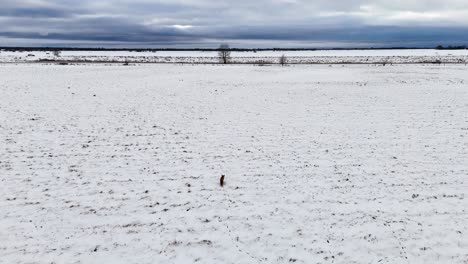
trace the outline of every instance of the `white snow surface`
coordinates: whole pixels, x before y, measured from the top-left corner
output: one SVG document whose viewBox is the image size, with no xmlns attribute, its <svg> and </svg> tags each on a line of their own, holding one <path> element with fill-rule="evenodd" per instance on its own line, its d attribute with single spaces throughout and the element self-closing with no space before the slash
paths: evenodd
<svg viewBox="0 0 468 264">
<path fill-rule="evenodd" d="M 0 73 L 0 263 L 382 263 L 468 263 L 468 88 L 468 67 L 462 65 L 440 66 L 419 65 L 377 66 L 370 65 L 338 66 L 314 65 L 258 67 L 249 65 L 197 66 L 164 64 L 128 66 L 81 65 L 1 64 Z M 226 184 L 223 188 L 218 185 L 221 174 L 226 174 Z"/>
<path fill-rule="evenodd" d="M 287 58 L 289 63 L 299 64 L 308 63 L 320 64 L 335 63 L 363 63 L 367 64 L 374 63 L 433 63 L 439 61 L 443 63 L 460 63 L 465 64 L 468 60 L 468 50 L 446 50 L 424 49 L 405 49 L 401 50 L 327 50 L 305 51 L 269 51 L 247 52 L 231 52 L 232 63 L 278 63 L 280 57 L 284 54 Z M 44 60 L 57 61 L 86 62 L 121 62 L 144 63 L 218 63 L 219 59 L 217 53 L 212 51 L 167 51 L 145 52 L 123 51 L 62 51 L 59 57 L 54 56 L 53 52 L 47 51 L 16 52 L 8 51 L 0 51 L 0 62 L 18 63 L 19 62 L 40 62 Z"/>
<path fill-rule="evenodd" d="M 299 51 L 276 51 L 272 50 L 268 51 L 246 52 L 239 52 L 233 51 L 230 56 L 237 57 L 278 57 L 284 54 L 288 56 L 295 57 L 322 56 L 341 56 L 345 57 L 362 56 L 468 56 L 468 50 L 447 50 L 425 49 L 396 49 L 380 50 L 376 49 L 374 50 L 321 50 Z M 217 57 L 217 52 L 209 51 L 146 51 L 142 52 L 130 51 L 62 51 L 61 56 L 97 56 L 101 57 L 106 56 L 132 56 L 136 57 L 149 56 L 157 56 L 168 57 L 172 56 L 179 57 Z M 19 52 L 1 51 L 4 56 L 10 56 L 14 55 L 21 56 L 27 56 L 28 54 L 32 54 L 40 56 L 51 55 L 53 56 L 52 52 L 48 51 Z"/>
</svg>

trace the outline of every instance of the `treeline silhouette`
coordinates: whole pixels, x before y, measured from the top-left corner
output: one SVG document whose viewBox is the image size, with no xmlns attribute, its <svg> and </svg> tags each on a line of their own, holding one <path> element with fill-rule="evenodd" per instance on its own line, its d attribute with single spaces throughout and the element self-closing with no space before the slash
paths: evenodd
<svg viewBox="0 0 468 264">
<path fill-rule="evenodd" d="M 51 52 L 59 50 L 62 51 L 119 51 L 142 52 L 174 51 L 193 51 L 210 52 L 219 51 L 219 48 L 88 48 L 66 47 L 0 47 L 0 50 L 9 51 L 23 52 L 40 51 L 49 51 Z M 330 50 L 392 50 L 401 49 L 405 50 L 410 49 L 435 49 L 426 47 L 425 48 L 419 47 L 397 47 L 377 48 L 372 47 L 368 48 L 230 48 L 230 51 L 239 52 L 249 52 L 272 51 L 307 51 Z M 441 45 L 434 48 L 440 50 L 446 50 L 467 49 L 467 46 L 449 46 L 445 47 Z"/>
<path fill-rule="evenodd" d="M 467 49 L 467 46 L 449 46 L 445 47 L 441 45 L 439 45 L 435 48 L 438 50 L 462 50 Z"/>
</svg>

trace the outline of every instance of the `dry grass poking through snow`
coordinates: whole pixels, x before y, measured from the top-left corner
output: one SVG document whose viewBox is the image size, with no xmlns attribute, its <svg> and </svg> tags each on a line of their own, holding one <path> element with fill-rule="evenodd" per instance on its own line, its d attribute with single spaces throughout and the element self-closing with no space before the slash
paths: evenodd
<svg viewBox="0 0 468 264">
<path fill-rule="evenodd" d="M 131 67 L 84 65 L 78 66 L 0 65 L 0 263 L 342 263 L 468 263 L 467 185 L 468 169 L 468 68 L 464 66 L 394 66 L 390 67 L 360 66 L 301 66 L 287 67 L 146 65 Z M 228 182 L 223 189 L 219 185 L 219 176 L 225 172 Z"/>
</svg>

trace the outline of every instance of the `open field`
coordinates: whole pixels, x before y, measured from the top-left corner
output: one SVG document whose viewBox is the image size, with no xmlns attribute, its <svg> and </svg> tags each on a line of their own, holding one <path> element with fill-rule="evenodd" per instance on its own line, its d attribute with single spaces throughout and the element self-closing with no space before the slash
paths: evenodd
<svg viewBox="0 0 468 264">
<path fill-rule="evenodd" d="M 122 66 L 86 65 L 46 65 L 38 64 L 0 64 L 0 263 L 359 263 L 468 263 L 468 66 L 397 65 L 384 67 L 371 65 L 308 65 L 260 67 L 248 65 L 174 65 L 170 64 Z M 218 179 L 221 174 L 226 174 L 226 187 L 220 188 Z"/>
<path fill-rule="evenodd" d="M 277 64 L 280 56 L 284 55 L 287 56 L 289 64 L 391 64 L 451 63 L 464 64 L 468 62 L 468 50 L 446 50 L 424 49 L 407 49 L 405 50 L 327 50 L 305 51 L 270 51 L 248 52 L 232 52 L 232 56 L 231 63 L 242 64 Z M 212 51 L 172 51 L 142 52 L 120 51 L 63 51 L 58 58 L 50 51 L 17 52 L 5 51 L 0 51 L 0 63 L 42 62 L 46 61 L 81 62 L 96 62 L 119 63 L 127 62 L 134 63 L 168 63 L 207 64 L 218 63 L 219 59 L 217 53 Z"/>
</svg>

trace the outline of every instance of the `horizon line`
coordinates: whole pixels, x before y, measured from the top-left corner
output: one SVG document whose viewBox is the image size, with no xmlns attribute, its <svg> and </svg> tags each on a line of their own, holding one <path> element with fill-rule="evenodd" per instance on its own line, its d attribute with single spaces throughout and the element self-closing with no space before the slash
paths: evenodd
<svg viewBox="0 0 468 264">
<path fill-rule="evenodd" d="M 0 46 L 0 50 L 16 51 L 39 50 L 47 51 L 48 50 L 81 51 L 98 51 L 96 50 L 105 51 L 219 51 L 219 48 L 135 48 L 125 47 L 121 48 L 99 47 L 76 47 L 54 46 Z M 425 49 L 448 50 L 459 50 L 468 49 L 468 46 L 464 45 L 450 45 L 446 46 L 440 45 L 435 46 L 417 47 L 406 46 L 384 47 L 345 47 L 323 48 L 277 48 L 273 47 L 269 48 L 229 48 L 230 51 L 302 51 L 312 51 L 335 50 L 408 50 L 412 49 L 419 50 Z"/>
</svg>

